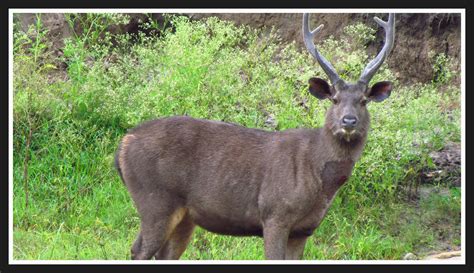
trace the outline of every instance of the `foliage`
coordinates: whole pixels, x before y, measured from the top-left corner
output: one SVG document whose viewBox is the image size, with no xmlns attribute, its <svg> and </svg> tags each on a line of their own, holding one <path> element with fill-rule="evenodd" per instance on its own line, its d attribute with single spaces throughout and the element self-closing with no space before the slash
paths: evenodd
<svg viewBox="0 0 474 273">
<path fill-rule="evenodd" d="M 345 26 L 344 30 L 344 34 L 339 40 L 335 40 L 331 35 L 328 39 L 324 40 L 320 48 L 321 53 L 328 59 L 333 61 L 331 62 L 344 80 L 354 82 L 360 77 L 361 73 L 370 60 L 371 60 L 376 56 L 368 56 L 365 50 L 367 44 L 375 39 L 375 30 L 363 24 Z M 371 85 L 379 81 L 396 81 L 395 77 L 392 72 L 388 69 L 386 61 L 380 68 L 377 73 L 372 79 L 369 85 Z"/>
<path fill-rule="evenodd" d="M 68 19 L 81 18 L 90 29 L 64 42 L 64 61 L 68 64 L 67 79 L 50 77 L 57 69 L 41 60 L 47 42 L 40 24 L 36 26 L 36 39 L 17 31 L 14 36 L 14 161 L 13 166 L 14 188 L 14 258 L 19 259 L 127 259 L 130 247 L 139 225 L 139 219 L 128 194 L 112 166 L 114 153 L 121 136 L 129 129 L 146 120 L 163 116 L 182 115 L 237 123 L 249 127 L 281 131 L 289 128 L 322 126 L 329 101 L 319 101 L 307 92 L 307 80 L 314 75 L 325 75 L 307 52 L 300 52 L 295 43 L 283 44 L 275 31 L 264 32 L 212 18 L 191 22 L 186 17 L 169 17 L 172 28 L 163 29 L 160 37 L 140 32 L 136 35 L 123 34 L 114 36 L 104 33 L 110 18 L 92 14 L 85 16 L 68 14 Z M 460 110 L 455 108 L 448 117 L 439 107 L 451 95 L 438 92 L 436 84 L 401 87 L 397 85 L 390 99 L 378 104 L 368 104 L 373 118 L 367 146 L 350 180 L 341 190 L 322 224 L 307 246 L 305 259 L 400 259 L 405 252 L 419 250 L 416 241 L 422 241 L 424 247 L 429 248 L 439 239 L 437 226 L 429 220 L 450 215 L 442 220 L 448 225 L 459 225 L 460 193 L 454 192 L 446 197 L 429 196 L 422 207 L 427 219 L 417 221 L 420 211 L 398 199 L 402 189 L 415 178 L 410 174 L 432 165 L 427 154 L 442 147 L 448 141 L 460 141 Z M 374 31 L 362 25 L 346 27 L 346 36 L 338 40 L 331 38 L 322 43 L 321 50 L 345 79 L 357 79 L 369 58 L 364 50 L 365 44 L 373 38 Z M 198 228 L 184 259 L 263 259 L 262 241 L 254 238 L 234 238 L 215 235 Z M 26 153 L 31 155 L 27 168 L 30 205 L 26 207 L 23 171 Z M 388 80 L 397 81 L 385 64 L 372 81 Z M 30 146 L 26 145 L 27 131 L 34 128 Z M 409 219 L 397 226 L 399 215 Z M 267 122 L 270 117 L 275 120 L 273 125 Z"/>
<path fill-rule="evenodd" d="M 439 85 L 441 85 L 449 83 L 456 75 L 453 66 L 453 60 L 443 52 L 444 53 L 434 54 L 433 59 L 433 68 L 434 76 L 433 83 Z"/>
<path fill-rule="evenodd" d="M 348 34 L 347 35 L 346 37 L 350 37 L 355 43 L 355 45 L 362 46 L 360 45 L 365 46 L 369 44 L 371 42 L 375 40 L 376 36 L 375 37 L 376 30 L 365 25 L 366 24 L 360 23 L 356 23 L 358 24 L 350 25 L 344 27 L 344 33 Z"/>
</svg>

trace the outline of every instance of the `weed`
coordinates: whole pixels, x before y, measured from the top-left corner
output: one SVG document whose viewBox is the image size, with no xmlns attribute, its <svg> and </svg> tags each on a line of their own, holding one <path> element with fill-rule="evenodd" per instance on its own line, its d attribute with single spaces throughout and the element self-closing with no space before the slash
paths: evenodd
<svg viewBox="0 0 474 273">
<path fill-rule="evenodd" d="M 433 58 L 433 71 L 434 77 L 432 83 L 438 85 L 443 85 L 449 83 L 456 75 L 453 68 L 453 62 L 452 58 L 451 58 L 444 53 L 434 54 L 432 52 Z"/>
</svg>

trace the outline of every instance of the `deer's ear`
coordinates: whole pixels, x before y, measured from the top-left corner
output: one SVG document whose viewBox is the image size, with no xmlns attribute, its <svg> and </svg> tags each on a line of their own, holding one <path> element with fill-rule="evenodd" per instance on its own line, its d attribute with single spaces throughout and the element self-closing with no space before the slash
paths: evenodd
<svg viewBox="0 0 474 273">
<path fill-rule="evenodd" d="M 331 96 L 331 92 L 329 84 L 324 80 L 319 78 L 310 78 L 309 81 L 309 90 L 311 94 L 319 99 L 325 99 L 330 97 Z"/>
<path fill-rule="evenodd" d="M 384 100 L 390 96 L 391 92 L 393 86 L 391 82 L 387 81 L 383 81 L 381 82 L 377 82 L 367 91 L 369 100 L 377 102 L 380 102 Z"/>
</svg>

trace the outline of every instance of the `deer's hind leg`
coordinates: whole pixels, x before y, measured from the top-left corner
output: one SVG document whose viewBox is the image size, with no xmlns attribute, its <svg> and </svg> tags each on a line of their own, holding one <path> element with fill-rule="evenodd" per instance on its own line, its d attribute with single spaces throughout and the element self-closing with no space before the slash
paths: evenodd
<svg viewBox="0 0 474 273">
<path fill-rule="evenodd" d="M 150 193 L 145 196 L 141 196 L 136 203 L 141 205 L 137 206 L 141 219 L 141 225 L 140 232 L 131 250 L 132 254 L 132 259 L 139 260 L 144 260 L 151 259 L 165 244 L 178 222 L 176 220 L 176 213 L 180 210 L 174 202 L 172 197 L 157 193 Z"/>
<path fill-rule="evenodd" d="M 301 260 L 303 256 L 305 245 L 308 238 L 309 237 L 303 236 L 302 237 L 298 237 L 294 238 L 290 237 L 288 240 L 287 246 L 286 255 L 285 259 L 290 260 Z"/>
<path fill-rule="evenodd" d="M 165 244 L 155 255 L 155 259 L 159 260 L 163 259 L 170 260 L 175 260 L 179 259 L 185 250 L 188 245 L 195 227 L 195 225 L 188 213 L 185 211 L 183 215 L 178 214 L 184 212 L 178 211 L 175 217 L 180 218 L 180 222 L 176 225 L 174 229 L 171 233 Z"/>
<path fill-rule="evenodd" d="M 134 260 L 136 259 L 136 255 L 137 255 L 141 248 L 142 242 L 142 238 L 141 231 L 139 231 L 139 232 L 136 239 L 133 244 L 131 250 L 131 259 Z"/>
</svg>

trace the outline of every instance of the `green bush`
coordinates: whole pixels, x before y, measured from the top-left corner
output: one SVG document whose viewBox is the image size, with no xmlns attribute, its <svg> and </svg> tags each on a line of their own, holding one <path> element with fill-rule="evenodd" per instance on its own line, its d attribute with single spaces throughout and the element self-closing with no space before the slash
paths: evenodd
<svg viewBox="0 0 474 273">
<path fill-rule="evenodd" d="M 436 85 L 441 85 L 449 83 L 456 75 L 453 66 L 453 62 L 452 58 L 448 57 L 443 51 L 443 53 L 435 54 L 433 57 L 433 71 L 434 75 L 433 82 Z"/>
</svg>

